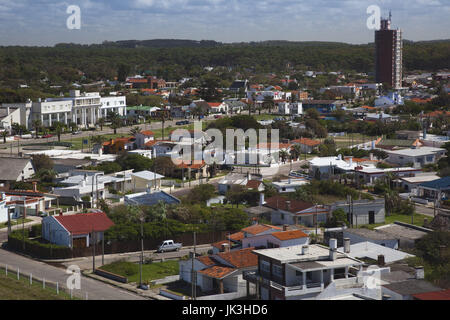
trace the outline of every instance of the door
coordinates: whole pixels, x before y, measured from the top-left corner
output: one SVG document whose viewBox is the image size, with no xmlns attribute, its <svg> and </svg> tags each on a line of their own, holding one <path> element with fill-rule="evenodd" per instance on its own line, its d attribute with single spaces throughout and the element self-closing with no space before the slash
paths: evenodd
<svg viewBox="0 0 450 320">
<path fill-rule="evenodd" d="M 86 237 L 81 237 L 83 238 L 74 238 L 73 241 L 73 247 L 76 248 L 83 248 L 87 247 Z"/>
<path fill-rule="evenodd" d="M 375 212 L 373 211 L 369 211 L 369 224 L 375 224 Z"/>
</svg>

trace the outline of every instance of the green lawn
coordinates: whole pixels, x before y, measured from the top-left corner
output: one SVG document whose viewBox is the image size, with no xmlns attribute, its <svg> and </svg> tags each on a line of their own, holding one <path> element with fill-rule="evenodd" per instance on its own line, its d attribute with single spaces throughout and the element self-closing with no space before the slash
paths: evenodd
<svg viewBox="0 0 450 320">
<path fill-rule="evenodd" d="M 60 291 L 58 296 L 56 293 L 55 289 L 49 287 L 47 286 L 44 290 L 42 287 L 42 283 L 34 281 L 32 285 L 29 284 L 29 278 L 22 277 L 18 280 L 15 272 L 8 272 L 8 276 L 5 275 L 5 270 L 0 268 L 0 300 L 70 300 L 70 295 Z"/>
<path fill-rule="evenodd" d="M 167 276 L 179 274 L 179 268 L 178 261 L 174 261 L 170 260 L 170 261 L 146 264 L 143 265 L 143 282 L 146 283 L 154 280 L 163 278 Z M 139 283 L 139 264 L 125 261 L 118 261 L 101 267 L 103 270 L 126 277 L 127 277 L 129 282 Z"/>
<path fill-rule="evenodd" d="M 358 226 L 359 227 L 364 227 L 369 229 L 373 229 L 380 226 L 394 223 L 396 221 L 411 224 L 411 216 L 407 215 L 406 215 L 395 214 L 390 216 L 386 216 L 385 221 L 385 223 L 381 224 L 377 224 Z M 414 225 L 422 227 L 424 222 L 424 218 L 430 220 L 431 218 L 425 215 L 419 214 L 415 213 L 417 214 L 414 214 Z"/>
<path fill-rule="evenodd" d="M 22 224 L 23 219 L 21 218 L 19 219 L 12 219 L 11 222 L 11 226 L 19 225 Z M 0 224 L 0 229 L 6 228 L 8 227 L 8 223 L 6 222 Z M 25 219 L 24 223 L 32 222 L 34 220 L 29 219 Z"/>
</svg>

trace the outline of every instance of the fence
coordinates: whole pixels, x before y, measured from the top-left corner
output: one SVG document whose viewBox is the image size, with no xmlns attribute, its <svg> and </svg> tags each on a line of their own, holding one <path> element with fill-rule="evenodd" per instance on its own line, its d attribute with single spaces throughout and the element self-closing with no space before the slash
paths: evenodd
<svg viewBox="0 0 450 320">
<path fill-rule="evenodd" d="M 15 251 L 24 253 L 36 258 L 43 259 L 66 259 L 92 256 L 93 252 L 93 247 L 72 248 L 57 246 L 45 245 L 33 242 L 27 239 L 25 242 L 25 250 L 23 247 L 23 241 L 18 237 L 8 236 L 8 249 Z M 115 241 L 109 242 L 105 241 L 104 246 L 104 254 L 111 254 L 131 252 L 137 252 L 141 250 L 141 242 L 138 240 L 128 240 L 124 241 Z M 214 232 L 200 233 L 196 235 L 196 244 L 199 245 L 213 243 L 226 238 L 228 232 L 222 231 L 220 232 Z M 190 246 L 194 245 L 192 233 L 184 233 L 172 238 L 176 242 L 181 243 L 185 246 Z M 153 239 L 144 239 L 144 250 L 155 250 L 163 241 L 168 239 L 162 238 L 155 238 Z M 102 243 L 98 243 L 95 249 L 96 255 L 102 254 Z"/>
<path fill-rule="evenodd" d="M 39 285 L 43 290 L 47 290 L 59 296 L 60 295 L 67 299 L 82 299 L 88 300 L 89 296 L 87 292 L 84 293 L 79 290 L 72 290 L 66 287 L 58 282 L 49 281 L 48 279 L 36 277 L 31 273 L 27 273 L 19 270 L 21 268 L 15 268 L 8 265 L 4 265 L 4 267 L 0 267 L 0 272 L 1 276 L 13 278 L 19 280 L 17 281 L 24 280 L 31 286 L 34 285 Z"/>
</svg>

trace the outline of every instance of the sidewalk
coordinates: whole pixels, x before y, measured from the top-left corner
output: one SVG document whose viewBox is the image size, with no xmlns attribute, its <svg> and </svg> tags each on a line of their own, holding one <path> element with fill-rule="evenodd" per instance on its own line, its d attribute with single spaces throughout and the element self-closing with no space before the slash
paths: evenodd
<svg viewBox="0 0 450 320">
<path fill-rule="evenodd" d="M 93 279 L 113 286 L 119 288 L 126 290 L 144 297 L 147 298 L 155 300 L 173 300 L 155 293 L 151 289 L 147 290 L 138 289 L 135 284 L 128 284 L 130 283 L 125 284 L 114 281 L 100 276 L 92 273 L 92 269 L 90 270 L 86 270 L 81 273 L 85 276 Z"/>
</svg>

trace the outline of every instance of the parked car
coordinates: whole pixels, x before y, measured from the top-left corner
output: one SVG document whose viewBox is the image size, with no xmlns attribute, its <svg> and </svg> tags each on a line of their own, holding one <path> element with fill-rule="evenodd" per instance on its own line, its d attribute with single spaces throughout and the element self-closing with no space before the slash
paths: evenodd
<svg viewBox="0 0 450 320">
<path fill-rule="evenodd" d="M 50 138 L 54 136 L 50 134 L 49 134 L 42 136 L 42 138 Z"/>
<path fill-rule="evenodd" d="M 81 134 L 81 131 L 74 131 L 73 130 L 72 135 L 76 135 Z"/>
<path fill-rule="evenodd" d="M 223 117 L 220 115 L 215 115 L 214 117 L 215 119 L 219 119 Z"/>
<path fill-rule="evenodd" d="M 174 243 L 174 241 L 172 240 L 166 240 L 158 247 L 157 252 L 164 253 L 162 252 L 178 251 L 182 247 L 182 243 Z"/>
</svg>

